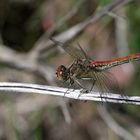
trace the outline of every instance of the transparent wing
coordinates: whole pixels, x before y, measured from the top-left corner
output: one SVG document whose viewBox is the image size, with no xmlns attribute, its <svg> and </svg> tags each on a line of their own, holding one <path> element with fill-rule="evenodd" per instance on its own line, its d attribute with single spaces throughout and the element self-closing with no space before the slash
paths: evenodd
<svg viewBox="0 0 140 140">
<path fill-rule="evenodd" d="M 121 89 L 118 83 L 116 78 L 111 73 L 107 71 L 103 72 L 94 72 L 93 76 L 94 76 L 96 80 L 95 83 L 95 87 L 96 85 L 98 90 L 101 94 L 104 93 L 117 93 L 123 95 L 124 95 L 124 91 Z M 93 89 L 94 91 L 94 88 Z"/>
<path fill-rule="evenodd" d="M 55 43 L 55 44 L 60 46 L 71 56 L 76 59 L 90 59 L 86 54 L 84 50 L 82 48 L 78 42 L 78 48 L 74 47 L 71 45 L 67 43 L 64 44 L 64 43 L 58 41 L 53 38 L 50 39 Z"/>
<path fill-rule="evenodd" d="M 80 77 L 81 79 L 82 86 L 83 84 L 87 89 L 88 90 L 90 91 L 91 90 L 98 92 L 102 95 L 103 93 L 107 94 L 110 93 L 114 93 L 124 95 L 124 91 L 120 88 L 116 78 L 114 77 L 112 73 L 108 72 L 109 71 L 99 72 L 92 71 L 86 75 L 83 76 L 85 77 Z"/>
<path fill-rule="evenodd" d="M 62 48 L 71 56 L 76 59 L 84 59 L 85 58 L 85 54 L 79 49 L 70 45 L 65 46 L 67 45 L 62 46 Z"/>
</svg>

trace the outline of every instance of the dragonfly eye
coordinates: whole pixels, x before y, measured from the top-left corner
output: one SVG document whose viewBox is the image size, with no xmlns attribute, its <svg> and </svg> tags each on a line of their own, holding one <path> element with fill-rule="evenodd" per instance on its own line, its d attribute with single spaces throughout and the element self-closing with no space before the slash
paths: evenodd
<svg viewBox="0 0 140 140">
<path fill-rule="evenodd" d="M 59 66 L 56 72 L 57 78 L 60 80 L 66 81 L 68 78 L 68 74 L 69 76 L 68 70 L 65 66 L 61 65 L 62 66 Z"/>
</svg>

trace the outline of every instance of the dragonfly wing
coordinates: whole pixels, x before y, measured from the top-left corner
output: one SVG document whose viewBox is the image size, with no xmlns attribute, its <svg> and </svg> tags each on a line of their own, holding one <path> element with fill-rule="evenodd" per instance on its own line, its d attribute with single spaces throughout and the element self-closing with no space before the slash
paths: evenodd
<svg viewBox="0 0 140 140">
<path fill-rule="evenodd" d="M 63 43 L 54 39 L 55 38 L 51 38 L 52 41 L 57 45 L 61 46 L 65 51 L 66 52 L 74 58 L 77 59 L 85 59 L 83 58 L 88 59 L 86 58 L 90 59 L 89 58 L 86 54 L 82 47 L 81 47 L 79 43 L 78 44 L 79 49 L 75 47 L 74 47 L 71 45 L 67 43 Z"/>
<path fill-rule="evenodd" d="M 77 48 L 70 45 L 65 45 L 61 47 L 71 56 L 76 59 L 81 59 L 85 58 L 85 55 L 81 52 L 82 51 Z"/>
<path fill-rule="evenodd" d="M 118 83 L 115 77 L 110 72 L 106 71 L 107 72 L 93 72 L 93 76 L 94 76 L 96 80 L 95 83 L 95 88 L 96 86 L 98 90 L 101 94 L 106 93 L 117 93 L 122 94 L 124 93 L 122 89 L 120 88 Z M 94 86 L 93 89 L 94 91 Z"/>
</svg>

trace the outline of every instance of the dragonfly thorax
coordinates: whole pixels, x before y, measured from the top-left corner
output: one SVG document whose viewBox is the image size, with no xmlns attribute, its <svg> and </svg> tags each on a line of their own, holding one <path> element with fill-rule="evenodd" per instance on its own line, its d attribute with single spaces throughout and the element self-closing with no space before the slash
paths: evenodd
<svg viewBox="0 0 140 140">
<path fill-rule="evenodd" d="M 84 74 L 87 74 L 91 68 L 89 67 L 90 61 L 86 59 L 79 59 L 75 60 L 73 64 L 72 64 L 70 68 L 68 68 L 70 72 L 70 77 L 71 75 L 76 77 L 77 77 L 77 78 Z"/>
<path fill-rule="evenodd" d="M 57 77 L 60 81 L 61 80 L 65 81 L 69 79 L 69 70 L 63 65 L 61 65 L 57 68 L 56 73 Z"/>
</svg>

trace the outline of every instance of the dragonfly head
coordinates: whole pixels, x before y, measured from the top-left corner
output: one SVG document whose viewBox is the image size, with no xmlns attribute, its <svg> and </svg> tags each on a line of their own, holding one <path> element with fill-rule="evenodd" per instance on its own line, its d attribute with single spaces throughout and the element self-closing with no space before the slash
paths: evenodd
<svg viewBox="0 0 140 140">
<path fill-rule="evenodd" d="M 69 77 L 69 73 L 68 69 L 63 65 L 61 65 L 57 68 L 56 72 L 57 78 L 60 80 L 64 81 L 68 80 Z"/>
</svg>

